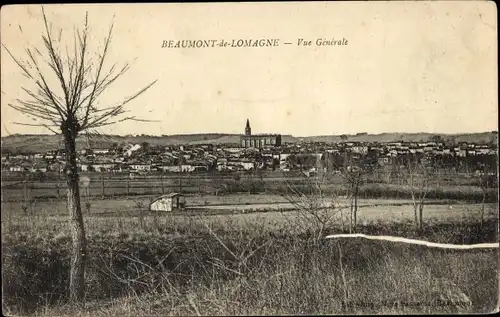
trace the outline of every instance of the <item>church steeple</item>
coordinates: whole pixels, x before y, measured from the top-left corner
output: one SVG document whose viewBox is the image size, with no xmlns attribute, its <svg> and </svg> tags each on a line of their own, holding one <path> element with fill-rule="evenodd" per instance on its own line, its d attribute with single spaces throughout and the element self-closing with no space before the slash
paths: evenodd
<svg viewBox="0 0 500 317">
<path fill-rule="evenodd" d="M 246 124 L 245 131 L 245 135 L 251 135 L 251 129 L 249 121 L 249 119 L 247 119 Z"/>
</svg>

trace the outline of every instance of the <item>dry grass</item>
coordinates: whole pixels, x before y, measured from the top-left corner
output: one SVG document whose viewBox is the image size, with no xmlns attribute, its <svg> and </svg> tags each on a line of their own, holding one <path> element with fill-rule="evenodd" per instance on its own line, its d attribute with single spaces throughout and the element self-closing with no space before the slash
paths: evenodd
<svg viewBox="0 0 500 317">
<path fill-rule="evenodd" d="M 4 311 L 23 314 L 80 316 L 119 315 L 238 315 L 350 313 L 455 312 L 486 312 L 494 310 L 498 296 L 498 250 L 448 251 L 376 241 L 353 239 L 337 241 L 314 241 L 309 231 L 295 227 L 292 214 L 255 213 L 244 215 L 215 216 L 151 214 L 144 218 L 144 227 L 139 229 L 139 217 L 108 217 L 90 216 L 85 219 L 89 241 L 87 283 L 87 307 L 83 309 L 64 304 L 68 274 L 69 233 L 65 227 L 66 217 L 37 214 L 33 216 L 16 215 L 11 221 L 2 221 L 2 244 Z M 411 223 L 391 220 L 364 223 L 358 230 L 369 234 L 390 234 L 414 238 L 418 237 L 437 242 L 458 243 L 490 242 L 498 240 L 496 217 L 491 215 L 481 231 L 473 219 L 445 223 L 434 221 L 419 235 L 415 234 Z M 341 232 L 339 226 L 329 227 L 325 234 Z"/>
</svg>

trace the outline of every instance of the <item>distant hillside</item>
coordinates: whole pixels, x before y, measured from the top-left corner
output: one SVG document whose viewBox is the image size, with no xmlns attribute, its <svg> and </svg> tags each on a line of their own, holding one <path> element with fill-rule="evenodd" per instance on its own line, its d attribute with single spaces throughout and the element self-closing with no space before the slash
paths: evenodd
<svg viewBox="0 0 500 317">
<path fill-rule="evenodd" d="M 145 142 L 154 145 L 199 144 L 239 144 L 240 134 L 230 134 L 208 133 L 206 134 L 188 134 L 153 136 L 127 136 L 105 135 L 95 136 L 89 139 L 83 136 L 77 139 L 77 144 L 78 148 L 85 148 L 89 145 L 94 148 L 105 148 L 109 147 L 114 143 L 131 143 L 135 144 Z M 1 138 L 1 148 L 15 153 L 22 152 L 42 152 L 62 148 L 63 144 L 61 136 L 55 135 L 21 135 L 17 134 Z M 436 134 L 422 133 L 407 134 L 401 133 L 384 133 L 382 134 L 346 135 L 346 141 L 369 142 L 384 142 L 407 141 L 413 142 L 422 141 L 428 141 Z M 485 143 L 498 142 L 498 134 L 491 132 L 486 132 L 482 133 L 462 134 L 453 135 L 441 134 L 440 135 L 444 141 Z M 282 135 L 282 142 L 286 143 L 307 142 L 320 142 L 333 143 L 342 141 L 341 135 L 300 137 L 294 137 L 290 135 Z"/>
<path fill-rule="evenodd" d="M 104 135 L 94 136 L 90 138 L 84 136 L 77 138 L 77 148 L 91 147 L 96 148 L 108 148 L 114 143 L 120 144 L 125 143 L 131 143 L 135 144 L 145 142 L 154 145 L 199 144 L 240 144 L 240 134 L 213 134 L 184 134 L 174 135 L 152 136 L 143 135 L 141 136 L 128 136 Z M 31 152 L 41 152 L 63 148 L 64 146 L 61 135 L 21 135 L 17 134 L 1 138 L 1 149 L 16 153 Z M 283 142 L 297 142 L 294 137 L 287 135 L 282 135 Z"/>
</svg>

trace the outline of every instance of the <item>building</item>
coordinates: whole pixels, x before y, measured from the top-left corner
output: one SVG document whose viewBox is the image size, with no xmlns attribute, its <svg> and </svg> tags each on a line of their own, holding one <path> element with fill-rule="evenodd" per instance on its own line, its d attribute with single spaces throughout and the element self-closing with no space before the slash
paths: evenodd
<svg viewBox="0 0 500 317">
<path fill-rule="evenodd" d="M 171 193 L 169 194 L 163 195 L 154 200 L 149 206 L 149 210 L 154 211 L 171 211 L 175 210 L 184 209 L 185 205 L 185 199 L 183 195 L 178 193 Z"/>
<path fill-rule="evenodd" d="M 23 166 L 19 165 L 12 165 L 14 166 L 10 166 L 9 169 L 12 172 L 21 172 L 25 170 Z"/>
<path fill-rule="evenodd" d="M 247 119 L 245 130 L 245 135 L 241 136 L 240 143 L 241 147 L 247 148 L 251 147 L 256 148 L 262 148 L 268 146 L 281 146 L 281 134 L 264 134 L 252 135 L 249 120 Z"/>
<path fill-rule="evenodd" d="M 151 171 L 151 164 L 149 163 L 132 163 L 128 165 L 131 170 L 147 172 Z"/>
</svg>

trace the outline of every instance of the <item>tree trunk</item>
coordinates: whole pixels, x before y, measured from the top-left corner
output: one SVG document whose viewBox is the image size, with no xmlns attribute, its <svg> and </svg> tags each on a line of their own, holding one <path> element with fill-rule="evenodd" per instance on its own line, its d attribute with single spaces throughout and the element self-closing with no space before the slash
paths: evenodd
<svg viewBox="0 0 500 317">
<path fill-rule="evenodd" d="M 68 125 L 61 130 L 63 130 L 66 154 L 66 172 L 67 194 L 67 206 L 70 218 L 70 224 L 72 239 L 72 247 L 69 291 L 70 289 L 70 299 L 76 302 L 83 302 L 84 294 L 85 282 L 84 278 L 85 270 L 86 241 L 83 218 L 81 207 L 79 187 L 79 178 L 76 160 L 76 141 L 77 131 L 73 125 Z"/>
<path fill-rule="evenodd" d="M 28 212 L 28 198 L 27 181 L 27 177 L 25 177 L 25 179 L 23 183 L 23 205 L 24 213 L 27 214 Z"/>
<path fill-rule="evenodd" d="M 352 233 L 353 217 L 353 201 L 351 196 L 350 203 L 350 210 L 349 227 L 349 233 Z"/>
<path fill-rule="evenodd" d="M 421 231 L 423 228 L 423 211 L 424 205 L 423 200 L 421 203 L 420 201 L 419 208 L 419 230 Z"/>
<path fill-rule="evenodd" d="M 417 209 L 418 211 L 418 206 L 416 202 L 413 202 L 414 213 L 414 217 L 415 229 L 418 230 L 419 226 L 418 218 L 418 214 Z"/>
<path fill-rule="evenodd" d="M 359 188 L 357 184 L 356 186 L 354 200 L 354 223 L 353 228 L 355 233 L 356 232 L 357 224 L 357 216 L 358 202 L 358 198 Z"/>
<path fill-rule="evenodd" d="M 483 191 L 482 200 L 481 213 L 480 226 L 481 230 L 484 224 L 484 220 L 485 204 L 486 193 L 487 192 Z"/>
</svg>

